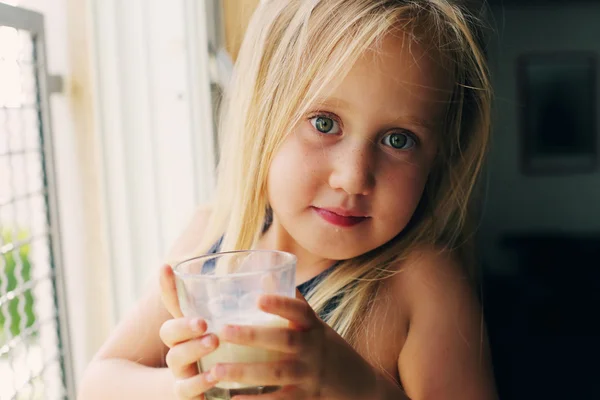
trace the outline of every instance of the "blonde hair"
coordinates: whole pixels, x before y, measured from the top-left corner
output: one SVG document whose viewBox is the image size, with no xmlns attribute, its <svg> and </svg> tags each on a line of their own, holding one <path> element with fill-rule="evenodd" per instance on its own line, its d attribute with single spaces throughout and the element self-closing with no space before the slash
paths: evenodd
<svg viewBox="0 0 600 400">
<path fill-rule="evenodd" d="M 474 18 L 462 5 L 446 0 L 268 0 L 259 6 L 251 21 L 239 54 L 232 82 L 224 100 L 220 123 L 221 158 L 218 173 L 218 183 L 214 208 L 199 250 L 203 252 L 224 234 L 222 248 L 227 250 L 253 248 L 261 235 L 268 207 L 266 181 L 271 160 L 285 137 L 304 115 L 326 85 L 335 78 L 343 77 L 362 53 L 377 43 L 388 32 L 398 27 L 415 42 L 426 43 L 434 48 L 455 81 L 446 119 L 446 130 L 441 137 L 439 160 L 433 169 L 418 210 L 410 223 L 399 236 L 379 248 L 353 259 L 342 261 L 337 268 L 310 292 L 307 298 L 317 312 L 322 312 L 330 299 L 339 295 L 339 305 L 325 317 L 327 323 L 353 345 L 356 341 L 381 281 L 397 272 L 394 266 L 418 246 L 431 244 L 448 248 L 459 247 L 468 237 L 467 220 L 471 196 L 486 152 L 489 133 L 491 92 L 485 60 L 473 28 Z"/>
</svg>

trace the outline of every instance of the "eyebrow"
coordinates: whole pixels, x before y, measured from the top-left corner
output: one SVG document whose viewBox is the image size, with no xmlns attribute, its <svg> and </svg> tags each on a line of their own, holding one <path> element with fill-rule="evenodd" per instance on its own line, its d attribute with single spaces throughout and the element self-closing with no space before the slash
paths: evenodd
<svg viewBox="0 0 600 400">
<path fill-rule="evenodd" d="M 321 106 L 333 106 L 345 109 L 350 109 L 352 108 L 350 104 L 345 100 L 339 98 L 333 97 L 329 97 L 327 98 L 318 98 L 315 100 L 315 104 Z"/>
<path fill-rule="evenodd" d="M 421 118 L 413 116 L 402 116 L 395 119 L 394 121 L 403 120 L 401 121 L 406 121 L 412 125 L 416 126 L 428 131 L 433 132 L 439 127 L 440 122 L 434 119 L 428 120 Z"/>
<path fill-rule="evenodd" d="M 434 119 L 429 119 L 429 120 L 414 116 L 408 115 L 402 115 L 396 117 L 392 119 L 393 122 L 400 121 L 407 122 L 412 125 L 419 127 L 428 131 L 434 132 L 441 122 Z M 329 106 L 343 109 L 348 110 L 354 110 L 350 103 L 343 99 L 334 97 L 330 97 L 328 98 L 319 98 L 314 102 L 318 106 Z"/>
</svg>

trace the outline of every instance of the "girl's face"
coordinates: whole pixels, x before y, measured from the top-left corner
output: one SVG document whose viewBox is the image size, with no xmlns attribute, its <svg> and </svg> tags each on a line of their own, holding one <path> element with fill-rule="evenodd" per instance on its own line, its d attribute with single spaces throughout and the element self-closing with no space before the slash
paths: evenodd
<svg viewBox="0 0 600 400">
<path fill-rule="evenodd" d="M 273 210 L 275 232 L 283 232 L 277 241 L 287 249 L 299 253 L 307 252 L 317 257 L 334 260 L 348 259 L 363 254 L 388 242 L 404 229 L 418 205 L 435 158 L 452 85 L 449 75 L 425 50 L 401 35 L 388 34 L 384 39 L 379 50 L 365 53 L 342 81 L 324 91 L 328 95 L 312 105 L 308 114 L 291 132 L 275 155 L 269 171 L 268 184 L 269 202 Z"/>
</svg>

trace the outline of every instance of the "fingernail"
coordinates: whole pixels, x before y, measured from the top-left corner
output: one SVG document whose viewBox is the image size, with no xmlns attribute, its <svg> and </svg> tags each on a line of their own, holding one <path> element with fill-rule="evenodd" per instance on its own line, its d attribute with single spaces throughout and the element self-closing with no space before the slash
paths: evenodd
<svg viewBox="0 0 600 400">
<path fill-rule="evenodd" d="M 204 347 L 209 348 L 213 346 L 214 344 L 214 339 L 211 334 L 210 336 L 204 337 L 201 341 L 201 343 Z"/>
<path fill-rule="evenodd" d="M 193 318 L 190 322 L 190 326 L 191 330 L 195 333 L 201 333 L 202 331 L 201 324 L 202 326 L 202 320 L 198 318 L 194 319 Z"/>
<path fill-rule="evenodd" d="M 267 296 L 263 296 L 259 298 L 259 306 L 266 307 L 267 307 L 273 303 L 272 298 L 271 298 Z"/>
<path fill-rule="evenodd" d="M 210 372 L 205 373 L 205 381 L 211 383 L 216 381 L 217 380 L 215 376 L 209 371 Z"/>
</svg>

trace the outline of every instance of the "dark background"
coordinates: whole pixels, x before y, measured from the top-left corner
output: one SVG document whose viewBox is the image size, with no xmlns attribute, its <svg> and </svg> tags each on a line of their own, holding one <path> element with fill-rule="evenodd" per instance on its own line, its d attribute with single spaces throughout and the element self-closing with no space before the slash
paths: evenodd
<svg viewBox="0 0 600 400">
<path fill-rule="evenodd" d="M 523 99 L 528 89 L 519 78 L 519 58 L 530 53 L 555 54 L 583 53 L 595 57 L 600 50 L 600 1 L 518 0 L 489 0 L 489 23 L 494 32 L 488 32 L 487 50 L 495 93 L 493 138 L 486 172 L 485 203 L 478 233 L 478 248 L 483 267 L 482 296 L 492 349 L 494 366 L 501 399 L 600 399 L 600 323 L 600 172 L 595 161 L 597 150 L 598 80 L 590 79 L 589 90 L 581 90 L 581 98 L 576 97 L 582 84 L 569 91 L 566 107 L 573 114 L 558 121 L 556 115 L 533 114 Z M 547 146 L 551 146 L 547 161 L 553 168 L 528 169 L 526 143 L 536 142 L 539 149 L 545 146 L 523 125 L 524 115 L 548 126 L 548 121 L 553 121 Z M 584 133 L 580 124 L 570 124 L 569 120 L 586 121 Z M 572 107 L 574 99 L 583 103 L 581 107 Z M 564 135 L 564 154 L 561 154 L 561 135 Z M 585 145 L 573 146 L 574 140 Z"/>
</svg>

